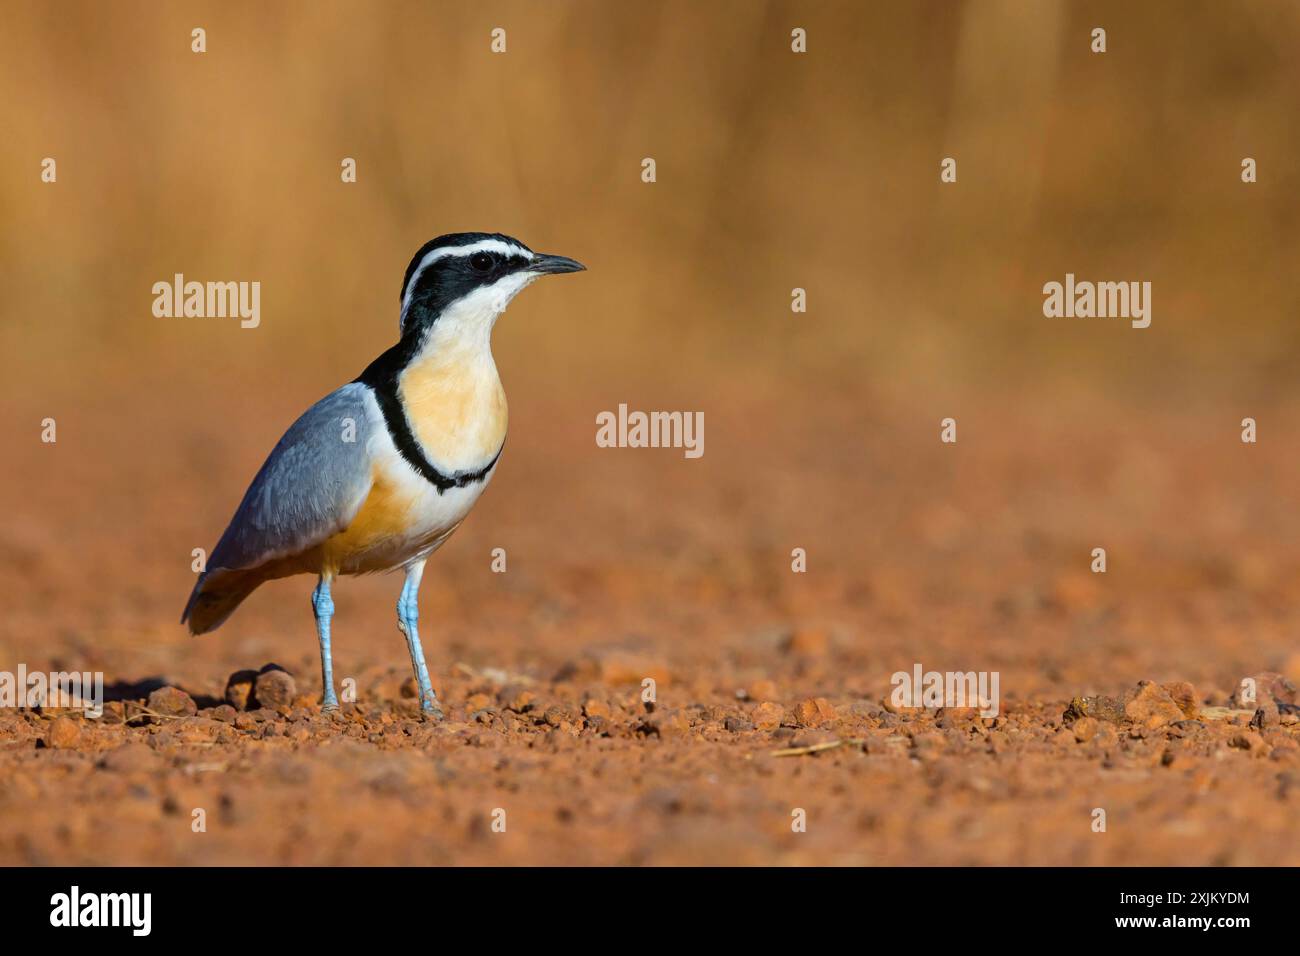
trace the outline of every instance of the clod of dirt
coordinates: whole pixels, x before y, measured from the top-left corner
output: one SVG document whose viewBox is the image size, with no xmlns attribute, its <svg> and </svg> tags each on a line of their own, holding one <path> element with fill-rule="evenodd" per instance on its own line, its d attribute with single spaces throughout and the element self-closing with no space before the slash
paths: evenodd
<svg viewBox="0 0 1300 956">
<path fill-rule="evenodd" d="M 1199 714 L 1199 706 L 1195 689 L 1191 683 L 1186 681 L 1174 681 L 1161 685 L 1181 710 L 1184 716 L 1189 719 L 1195 719 Z"/>
<path fill-rule="evenodd" d="M 770 702 L 765 702 L 758 705 L 752 713 L 751 718 L 755 726 L 760 730 L 773 730 L 780 726 L 784 713 L 783 709 L 777 704 Z"/>
<path fill-rule="evenodd" d="M 82 731 L 76 721 L 66 717 L 59 717 L 51 723 L 45 737 L 45 746 L 51 749 L 74 749 L 80 741 Z"/>
<path fill-rule="evenodd" d="M 756 725 L 752 722 L 743 718 L 734 716 L 729 716 L 724 721 L 724 729 L 729 732 L 734 733 L 739 733 L 752 731 L 756 729 Z"/>
<path fill-rule="evenodd" d="M 690 728 L 689 720 L 681 710 L 669 710 L 659 712 L 649 716 L 645 720 L 638 728 L 638 732 L 644 735 L 653 735 L 662 738 L 681 737 L 688 733 Z"/>
<path fill-rule="evenodd" d="M 761 679 L 752 683 L 747 690 L 749 699 L 757 701 L 779 701 L 779 691 L 774 681 L 767 679 Z"/>
<path fill-rule="evenodd" d="M 273 709 L 291 706 L 297 695 L 296 683 L 291 675 L 279 665 L 267 664 L 262 669 L 254 683 L 253 694 L 258 707 Z"/>
<path fill-rule="evenodd" d="M 1184 718 L 1184 712 L 1164 688 L 1150 681 L 1141 681 L 1136 692 L 1127 701 L 1124 708 L 1125 714 L 1133 724 L 1150 729 L 1156 729 Z"/>
<path fill-rule="evenodd" d="M 583 712 L 586 717 L 591 718 L 602 718 L 608 720 L 612 715 L 611 709 L 606 702 L 596 699 L 587 699 L 583 705 Z"/>
<path fill-rule="evenodd" d="M 833 722 L 837 715 L 834 707 L 824 698 L 809 698 L 799 703 L 794 710 L 794 717 L 800 727 L 819 727 Z"/>
<path fill-rule="evenodd" d="M 236 710 L 241 711 L 249 709 L 254 683 L 259 676 L 256 671 L 248 670 L 242 670 L 234 673 L 229 676 L 224 695 L 226 702 Z"/>
<path fill-rule="evenodd" d="M 1250 722 L 1250 728 L 1257 730 L 1261 730 L 1280 725 L 1280 714 L 1276 703 L 1272 699 L 1261 701 Z"/>
<path fill-rule="evenodd" d="M 228 704 L 221 704 L 204 712 L 209 717 L 214 720 L 229 724 L 234 723 L 237 713 L 236 709 Z"/>
<path fill-rule="evenodd" d="M 149 710 L 165 717 L 187 717 L 196 715 L 198 710 L 196 702 L 185 692 L 177 687 L 166 686 L 157 689 L 150 693 L 147 706 Z"/>
</svg>

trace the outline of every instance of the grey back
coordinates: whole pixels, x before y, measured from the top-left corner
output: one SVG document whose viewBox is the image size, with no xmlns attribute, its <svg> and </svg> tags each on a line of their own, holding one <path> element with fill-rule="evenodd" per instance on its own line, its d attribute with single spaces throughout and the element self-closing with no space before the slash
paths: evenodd
<svg viewBox="0 0 1300 956">
<path fill-rule="evenodd" d="M 368 494 L 372 480 L 369 444 L 371 426 L 367 412 L 367 385 L 352 382 L 331 393 L 307 410 L 284 434 L 252 482 L 226 530 L 207 562 L 208 570 L 254 568 L 269 561 L 305 552 L 348 526 Z"/>
</svg>

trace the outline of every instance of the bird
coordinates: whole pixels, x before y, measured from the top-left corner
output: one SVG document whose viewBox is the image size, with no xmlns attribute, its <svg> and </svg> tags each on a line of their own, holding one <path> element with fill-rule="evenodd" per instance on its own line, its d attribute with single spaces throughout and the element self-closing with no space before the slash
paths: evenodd
<svg viewBox="0 0 1300 956">
<path fill-rule="evenodd" d="M 426 561 L 459 527 L 492 478 L 501 459 L 507 431 L 507 401 L 491 351 L 491 334 L 498 318 L 518 293 L 539 277 L 584 271 L 583 264 L 564 256 L 536 253 L 517 239 L 498 233 L 467 232 L 442 235 L 423 244 L 406 267 L 401 290 L 398 341 L 349 382 L 315 403 L 288 428 L 257 473 L 196 582 L 180 620 L 194 636 L 216 630 L 263 582 L 299 574 L 318 576 L 311 598 L 321 656 L 322 712 L 338 712 L 331 647 L 332 587 L 337 577 L 402 569 L 406 577 L 397 602 L 398 628 L 405 636 L 423 715 L 435 720 L 443 717 L 420 642 L 418 596 Z"/>
</svg>

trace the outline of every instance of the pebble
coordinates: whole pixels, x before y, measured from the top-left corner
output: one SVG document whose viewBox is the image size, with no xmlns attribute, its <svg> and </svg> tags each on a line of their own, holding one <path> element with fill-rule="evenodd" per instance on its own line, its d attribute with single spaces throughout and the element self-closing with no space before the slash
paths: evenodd
<svg viewBox="0 0 1300 956">
<path fill-rule="evenodd" d="M 149 709 L 164 716 L 173 717 L 187 717 L 196 715 L 198 711 L 197 703 L 184 691 L 172 686 L 166 686 L 155 690 L 149 695 L 147 705 Z"/>
<path fill-rule="evenodd" d="M 1184 712 L 1165 689 L 1151 681 L 1140 681 L 1138 688 L 1126 702 L 1124 708 L 1125 716 L 1135 724 L 1150 729 L 1156 729 L 1185 718 Z"/>
<path fill-rule="evenodd" d="M 222 704 L 203 712 L 209 717 L 214 720 L 229 724 L 234 722 L 238 713 L 235 708 L 229 704 Z"/>
<path fill-rule="evenodd" d="M 784 713 L 783 709 L 777 704 L 770 702 L 759 703 L 751 715 L 754 725 L 760 730 L 773 730 L 780 726 Z"/>
<path fill-rule="evenodd" d="M 1186 718 L 1196 718 L 1199 714 L 1199 707 L 1195 688 L 1190 682 L 1184 681 L 1167 682 L 1161 686 L 1180 709 Z"/>
<path fill-rule="evenodd" d="M 59 717 L 51 723 L 45 738 L 45 745 L 51 749 L 73 749 L 81 740 L 81 730 L 77 722 L 67 717 Z"/>
<path fill-rule="evenodd" d="M 801 727 L 817 727 L 833 722 L 837 715 L 834 707 L 824 698 L 808 698 L 796 705 L 794 715 L 797 722 Z"/>
<path fill-rule="evenodd" d="M 291 706 L 297 695 L 296 683 L 291 675 L 278 665 L 269 664 L 264 667 L 254 683 L 254 696 L 259 707 L 272 709 Z"/>
</svg>

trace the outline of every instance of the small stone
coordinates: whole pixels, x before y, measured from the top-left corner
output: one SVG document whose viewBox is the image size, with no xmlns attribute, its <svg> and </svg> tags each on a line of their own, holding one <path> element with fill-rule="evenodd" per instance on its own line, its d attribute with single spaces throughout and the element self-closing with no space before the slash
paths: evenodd
<svg viewBox="0 0 1300 956">
<path fill-rule="evenodd" d="M 507 709 L 521 714 L 532 710 L 538 698 L 536 694 L 528 690 L 521 690 L 511 698 L 506 704 Z"/>
<path fill-rule="evenodd" d="M 153 691 L 149 696 L 147 705 L 150 710 L 158 714 L 169 717 L 187 717 L 196 715 L 198 710 L 196 702 L 186 693 L 178 688 L 170 686 L 166 686 Z"/>
<path fill-rule="evenodd" d="M 608 719 L 612 716 L 611 709 L 607 702 L 593 698 L 585 701 L 583 705 L 583 712 L 586 717 Z"/>
<path fill-rule="evenodd" d="M 836 710 L 823 698 L 808 698 L 796 705 L 794 715 L 797 723 L 803 727 L 818 727 L 834 721 L 836 717 Z"/>
<path fill-rule="evenodd" d="M 1075 740 L 1080 743 L 1085 743 L 1097 737 L 1100 727 L 1099 721 L 1092 717 L 1080 717 L 1073 722 L 1072 729 Z"/>
<path fill-rule="evenodd" d="M 227 724 L 232 724 L 235 720 L 237 713 L 234 707 L 228 704 L 222 704 L 208 709 L 202 712 L 210 719 Z"/>
<path fill-rule="evenodd" d="M 964 728 L 974 723 L 979 717 L 979 712 L 976 708 L 968 707 L 944 707 L 936 715 L 936 723 L 942 728 Z"/>
<path fill-rule="evenodd" d="M 1193 719 L 1199 715 L 1199 708 L 1195 687 L 1188 681 L 1175 681 L 1161 685 L 1162 689 L 1166 692 L 1180 709 L 1186 718 Z"/>
<path fill-rule="evenodd" d="M 1136 692 L 1125 703 L 1124 712 L 1128 719 L 1137 725 L 1150 729 L 1155 729 L 1185 718 L 1183 711 L 1168 693 L 1160 686 L 1150 681 L 1141 681 Z"/>
<path fill-rule="evenodd" d="M 754 725 L 760 730 L 773 730 L 780 726 L 784 713 L 783 709 L 777 704 L 770 702 L 765 702 L 759 704 L 754 710 L 751 716 Z"/>
<path fill-rule="evenodd" d="M 1261 700 L 1250 722 L 1250 727 L 1258 731 L 1280 725 L 1280 714 L 1276 703 L 1270 699 Z"/>
<path fill-rule="evenodd" d="M 259 707 L 273 709 L 291 706 L 297 694 L 296 684 L 292 676 L 282 668 L 274 664 L 268 664 L 260 672 L 254 684 L 254 696 Z"/>
<path fill-rule="evenodd" d="M 775 701 L 779 699 L 779 694 L 777 686 L 774 681 L 767 679 L 762 679 L 752 683 L 748 689 L 748 695 L 751 700 L 760 701 Z"/>
<path fill-rule="evenodd" d="M 731 716 L 724 719 L 724 727 L 728 732 L 737 733 L 752 731 L 756 729 L 756 725 L 750 721 L 740 717 Z"/>
<path fill-rule="evenodd" d="M 576 716 L 563 707 L 555 705 L 546 709 L 543 715 L 543 720 L 545 724 L 553 728 L 564 731 L 572 731 Z"/>
<path fill-rule="evenodd" d="M 679 710 L 671 710 L 659 712 L 649 716 L 639 728 L 639 732 L 657 736 L 661 738 L 681 736 L 689 732 L 690 724 L 684 713 Z"/>
<path fill-rule="evenodd" d="M 45 739 L 46 746 L 51 749 L 71 749 L 76 747 L 81 737 L 81 730 L 76 721 L 66 717 L 60 717 L 53 721 L 48 730 Z"/>
</svg>

